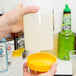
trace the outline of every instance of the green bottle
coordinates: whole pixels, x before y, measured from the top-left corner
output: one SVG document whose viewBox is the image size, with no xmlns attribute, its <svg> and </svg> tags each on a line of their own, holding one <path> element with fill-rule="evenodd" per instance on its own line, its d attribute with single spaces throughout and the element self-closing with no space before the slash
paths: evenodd
<svg viewBox="0 0 76 76">
<path fill-rule="evenodd" d="M 59 32 L 58 39 L 58 58 L 64 60 L 69 60 L 70 59 L 69 54 L 70 51 L 74 50 L 74 34 L 71 30 L 71 10 L 68 6 L 68 4 L 66 4 L 63 15 L 63 21 L 62 30 L 63 31 Z"/>
</svg>

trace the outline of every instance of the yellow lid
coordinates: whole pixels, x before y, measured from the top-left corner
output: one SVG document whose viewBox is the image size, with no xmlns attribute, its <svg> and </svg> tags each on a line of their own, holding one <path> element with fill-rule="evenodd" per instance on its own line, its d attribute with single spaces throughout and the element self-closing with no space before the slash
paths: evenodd
<svg viewBox="0 0 76 76">
<path fill-rule="evenodd" d="M 24 48 L 19 48 L 21 49 L 18 49 L 14 51 L 13 50 L 13 55 L 11 56 L 16 57 L 20 57 L 24 51 Z"/>
<path fill-rule="evenodd" d="M 11 55 L 14 57 L 20 57 L 22 55 L 20 54 L 21 55 L 17 54 L 19 55 L 16 54 Z"/>
<path fill-rule="evenodd" d="M 57 62 L 57 60 L 55 56 L 51 54 L 45 53 L 34 53 L 36 54 L 32 54 L 27 57 L 27 66 L 32 70 L 40 72 L 44 72 L 48 71 L 51 67 L 52 64 L 56 62 Z"/>
</svg>

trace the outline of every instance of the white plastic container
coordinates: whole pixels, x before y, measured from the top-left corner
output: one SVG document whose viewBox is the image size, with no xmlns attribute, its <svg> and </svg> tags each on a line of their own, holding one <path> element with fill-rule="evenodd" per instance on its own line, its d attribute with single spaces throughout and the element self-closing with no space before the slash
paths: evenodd
<svg viewBox="0 0 76 76">
<path fill-rule="evenodd" d="M 24 17 L 24 28 L 25 42 L 25 47 L 28 55 L 30 52 L 39 52 L 43 50 L 46 50 L 53 49 L 53 26 L 52 28 L 53 24 L 52 18 L 53 20 L 52 15 L 52 10 L 53 2 L 52 4 L 50 0 L 23 0 L 23 7 L 32 6 L 39 6 L 40 9 L 38 13 L 26 15 Z"/>
<path fill-rule="evenodd" d="M 23 76 L 23 61 L 22 56 L 18 57 L 12 57 L 12 62 L 10 68 L 11 66 L 12 75 L 15 76 Z"/>
<path fill-rule="evenodd" d="M 7 72 L 8 70 L 8 55 L 7 50 L 7 46 L 5 38 L 2 38 L 0 41 L 0 73 Z"/>
</svg>

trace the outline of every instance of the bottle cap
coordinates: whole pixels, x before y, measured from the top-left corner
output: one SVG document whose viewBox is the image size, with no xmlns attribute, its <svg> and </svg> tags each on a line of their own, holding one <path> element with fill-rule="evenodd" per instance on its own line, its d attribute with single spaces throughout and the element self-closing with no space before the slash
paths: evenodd
<svg viewBox="0 0 76 76">
<path fill-rule="evenodd" d="M 18 49 L 14 51 L 13 50 L 13 55 L 11 56 L 16 57 L 20 57 L 24 51 L 24 48 L 19 48 L 21 49 Z"/>
<path fill-rule="evenodd" d="M 56 62 L 57 62 L 57 58 L 53 55 L 48 53 L 36 53 L 29 55 L 27 58 L 27 65 L 31 70 L 39 72 L 46 72 L 50 69 L 52 64 Z"/>
<path fill-rule="evenodd" d="M 65 6 L 64 12 L 71 12 L 71 10 L 68 5 L 67 3 Z"/>
</svg>

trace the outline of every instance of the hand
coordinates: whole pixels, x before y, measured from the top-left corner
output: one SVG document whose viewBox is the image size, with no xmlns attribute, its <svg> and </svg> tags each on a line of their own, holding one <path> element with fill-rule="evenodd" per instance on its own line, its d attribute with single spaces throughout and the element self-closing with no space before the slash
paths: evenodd
<svg viewBox="0 0 76 76">
<path fill-rule="evenodd" d="M 25 8 L 21 7 L 23 6 L 23 4 L 19 4 L 21 5 L 18 5 L 14 8 L 8 12 L 4 14 L 1 18 L 1 20 L 6 24 L 4 25 L 8 25 L 7 29 L 9 27 L 10 34 L 11 33 L 15 32 L 13 33 L 20 31 L 22 31 L 24 29 L 23 22 L 23 16 L 27 14 L 28 14 L 32 13 L 30 14 L 35 13 L 40 9 L 36 6 L 30 6 Z"/>
<path fill-rule="evenodd" d="M 23 68 L 23 76 L 54 76 L 54 75 L 56 72 L 57 63 L 54 63 L 51 67 L 51 68 L 48 72 L 42 73 L 38 73 L 38 71 L 35 75 L 35 72 L 31 70 L 29 74 L 28 70 L 27 63 L 24 63 Z"/>
</svg>

